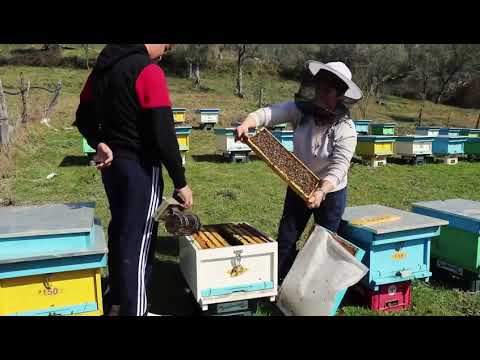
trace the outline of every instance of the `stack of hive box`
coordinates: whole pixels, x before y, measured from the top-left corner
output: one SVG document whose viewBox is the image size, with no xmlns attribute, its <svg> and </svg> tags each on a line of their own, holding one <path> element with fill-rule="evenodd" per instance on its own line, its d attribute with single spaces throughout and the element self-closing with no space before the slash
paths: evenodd
<svg viewBox="0 0 480 360">
<path fill-rule="evenodd" d="M 102 227 L 99 221 L 94 218 L 94 204 L 66 204 L 0 208 L 0 292 L 0 315 L 103 315 L 101 280 L 100 270 L 107 265 L 107 247 Z"/>
<path fill-rule="evenodd" d="M 411 279 L 423 279 L 428 280 L 431 275 L 430 268 L 430 246 L 431 238 L 439 235 L 441 225 L 448 225 L 447 221 L 409 212 L 378 205 L 367 205 L 347 208 L 345 211 L 339 231 L 340 235 L 367 252 L 362 261 L 370 270 L 357 289 L 363 296 L 363 302 L 373 310 L 380 311 L 396 311 L 409 308 L 411 303 Z"/>
</svg>

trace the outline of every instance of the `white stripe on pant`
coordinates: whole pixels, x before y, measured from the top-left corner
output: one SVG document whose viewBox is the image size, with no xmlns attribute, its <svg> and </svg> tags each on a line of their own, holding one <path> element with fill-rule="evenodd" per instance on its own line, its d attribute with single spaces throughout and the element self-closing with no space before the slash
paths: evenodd
<svg viewBox="0 0 480 360">
<path fill-rule="evenodd" d="M 137 288 L 137 316 L 141 316 L 145 314 L 146 310 L 146 304 L 145 273 L 145 267 L 151 239 L 153 223 L 154 223 L 153 218 L 154 213 L 158 205 L 159 198 L 158 191 L 159 183 L 158 179 L 159 173 L 159 167 L 152 167 L 152 182 L 150 202 L 142 240 L 138 265 Z"/>
</svg>

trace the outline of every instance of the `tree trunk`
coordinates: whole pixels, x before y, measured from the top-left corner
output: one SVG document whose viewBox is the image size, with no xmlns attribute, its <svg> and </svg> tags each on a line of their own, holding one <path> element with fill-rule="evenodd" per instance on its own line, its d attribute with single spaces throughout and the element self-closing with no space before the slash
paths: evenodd
<svg viewBox="0 0 480 360">
<path fill-rule="evenodd" d="M 437 95 L 435 100 L 435 104 L 441 103 L 440 102 L 442 96 L 445 91 L 445 87 L 446 89 L 447 82 L 442 82 L 441 88 L 440 89 Z"/>
<path fill-rule="evenodd" d="M 192 62 L 188 62 L 189 73 L 188 74 L 188 79 L 192 79 L 193 77 L 193 64 Z"/>
<path fill-rule="evenodd" d="M 243 75 L 242 66 L 240 65 L 238 66 L 237 75 L 237 96 L 244 97 L 243 88 Z"/>
<path fill-rule="evenodd" d="M 420 109 L 418 118 L 418 122 L 417 126 L 421 126 L 422 117 L 423 107 L 423 103 L 422 106 Z"/>
<path fill-rule="evenodd" d="M 258 108 L 262 108 L 263 106 L 264 90 L 262 87 L 259 92 L 259 99 Z"/>
<path fill-rule="evenodd" d="M 0 120 L 6 120 L 8 119 L 8 115 L 6 99 L 3 89 L 3 86 L 1 80 L 0 81 Z"/>
<path fill-rule="evenodd" d="M 195 63 L 194 81 L 194 88 L 196 88 L 200 87 L 200 66 L 198 62 Z"/>
<path fill-rule="evenodd" d="M 474 128 L 478 129 L 480 125 L 480 115 L 479 113 L 477 120 L 476 127 Z"/>
<path fill-rule="evenodd" d="M 89 45 L 87 44 L 85 44 L 84 47 L 85 54 L 86 68 L 87 70 L 91 69 L 89 67 Z"/>
<path fill-rule="evenodd" d="M 29 115 L 28 114 L 28 109 L 27 104 L 28 106 L 27 100 L 30 88 L 30 82 L 27 82 L 27 84 L 25 84 L 22 72 L 20 75 L 20 85 L 21 89 L 20 90 L 21 94 L 22 108 L 21 121 L 22 125 L 26 125 L 27 124 Z"/>
</svg>

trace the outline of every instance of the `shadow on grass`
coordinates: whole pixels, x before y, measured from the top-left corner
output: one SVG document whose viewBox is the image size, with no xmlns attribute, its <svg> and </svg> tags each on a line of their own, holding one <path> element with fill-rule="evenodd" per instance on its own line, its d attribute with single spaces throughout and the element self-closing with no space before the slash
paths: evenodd
<svg viewBox="0 0 480 360">
<path fill-rule="evenodd" d="M 155 243 L 155 251 L 160 254 L 163 255 L 172 256 L 176 257 L 179 256 L 179 253 L 178 238 L 174 236 L 169 236 L 161 235 L 163 236 L 158 236 Z"/>
<path fill-rule="evenodd" d="M 59 167 L 83 166 L 88 166 L 89 164 L 89 157 L 84 155 L 82 156 L 72 155 L 70 155 L 65 157 L 59 165 Z"/>
<path fill-rule="evenodd" d="M 407 123 L 414 124 L 418 122 L 418 118 L 409 116 L 397 115 L 388 114 L 384 114 L 382 115 L 387 115 L 391 117 L 395 122 L 403 123 Z"/>
<path fill-rule="evenodd" d="M 209 162 L 218 163 L 227 162 L 225 158 L 221 155 L 215 154 L 204 154 L 200 155 L 192 155 L 193 160 L 197 162 Z"/>
<path fill-rule="evenodd" d="M 152 271 L 149 286 L 148 297 L 151 305 L 150 312 L 155 314 L 179 316 L 192 316 L 200 314 L 200 309 L 191 292 L 188 291 L 188 286 L 180 270 L 179 263 L 171 260 L 155 260 L 152 266 Z"/>
</svg>

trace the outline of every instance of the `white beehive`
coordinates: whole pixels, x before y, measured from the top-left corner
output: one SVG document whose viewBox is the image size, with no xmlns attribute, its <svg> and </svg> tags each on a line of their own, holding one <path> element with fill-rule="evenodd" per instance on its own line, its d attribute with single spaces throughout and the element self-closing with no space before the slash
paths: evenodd
<svg viewBox="0 0 480 360">
<path fill-rule="evenodd" d="M 395 153 L 399 155 L 413 156 L 420 155 L 432 155 L 432 145 L 434 137 L 430 136 L 412 135 L 408 136 L 403 136 L 397 137 L 396 141 L 394 144 Z"/>
<path fill-rule="evenodd" d="M 250 147 L 246 144 L 240 141 L 235 141 L 235 128 L 219 128 L 214 130 L 216 141 L 216 147 L 217 151 L 224 153 L 223 154 L 227 153 L 236 152 L 251 152 Z M 250 131 L 249 135 L 253 135 L 255 133 Z"/>
<path fill-rule="evenodd" d="M 210 225 L 204 226 L 199 233 L 189 236 L 179 237 L 180 269 L 196 300 L 203 310 L 208 310 L 208 305 L 219 303 L 258 298 L 269 298 L 273 302 L 277 294 L 277 269 L 278 257 L 277 242 L 247 224 L 232 224 Z"/>
</svg>

